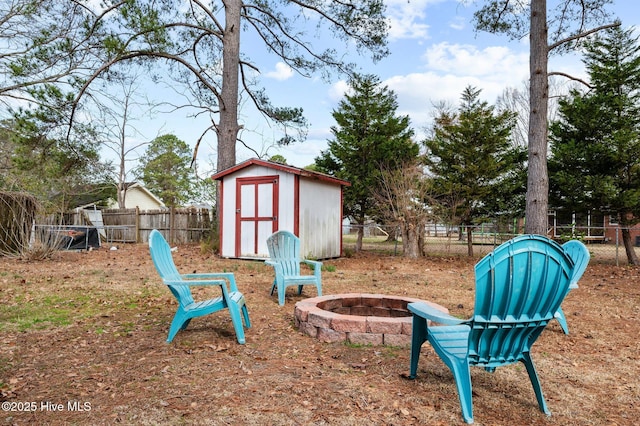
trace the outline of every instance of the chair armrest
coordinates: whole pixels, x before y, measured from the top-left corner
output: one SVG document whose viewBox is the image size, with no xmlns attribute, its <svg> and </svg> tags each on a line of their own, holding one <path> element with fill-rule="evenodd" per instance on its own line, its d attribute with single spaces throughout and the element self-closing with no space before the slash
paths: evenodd
<svg viewBox="0 0 640 426">
<path fill-rule="evenodd" d="M 212 279 L 221 278 L 229 280 L 233 278 L 233 273 L 191 273 L 187 274 L 181 274 L 182 279 Z"/>
<path fill-rule="evenodd" d="M 283 271 L 282 266 L 280 262 L 271 260 L 265 260 L 265 264 L 274 268 L 276 273 L 281 273 L 282 275 Z"/>
<path fill-rule="evenodd" d="M 226 281 L 218 280 L 226 284 L 228 280 L 230 288 L 230 291 L 238 291 L 236 283 L 234 273 L 193 273 L 191 274 L 182 274 L 181 276 L 182 278 L 191 282 L 194 280 L 207 281 L 211 281 L 211 279 L 221 278 Z"/>
<path fill-rule="evenodd" d="M 313 268 L 314 276 L 319 279 L 321 278 L 322 262 L 318 261 L 303 259 L 302 262 L 312 267 Z"/>
<path fill-rule="evenodd" d="M 177 286 L 222 286 L 226 287 L 228 281 L 224 280 L 167 280 L 163 280 L 164 284 L 168 285 Z"/>
<path fill-rule="evenodd" d="M 308 265 L 313 266 L 314 268 L 318 267 L 321 268 L 323 264 L 322 262 L 318 261 L 304 259 L 301 261 Z"/>
<path fill-rule="evenodd" d="M 424 302 L 412 302 L 407 305 L 408 310 L 412 312 L 413 314 L 427 319 L 433 322 L 445 325 L 459 325 L 467 322 L 467 320 L 454 317 Z"/>
<path fill-rule="evenodd" d="M 281 262 L 273 260 L 265 260 L 265 264 L 270 266 L 274 268 L 277 275 L 278 273 L 283 274 L 284 272 L 283 267 L 281 263 Z"/>
</svg>

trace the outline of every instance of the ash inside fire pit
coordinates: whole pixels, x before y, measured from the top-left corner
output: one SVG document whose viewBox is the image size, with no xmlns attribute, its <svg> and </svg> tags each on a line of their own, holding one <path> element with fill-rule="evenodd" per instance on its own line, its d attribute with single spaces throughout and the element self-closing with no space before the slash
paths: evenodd
<svg viewBox="0 0 640 426">
<path fill-rule="evenodd" d="M 351 343 L 360 344 L 404 346 L 410 346 L 411 342 L 412 315 L 407 308 L 408 303 L 422 301 L 414 298 L 376 294 L 338 294 L 307 299 L 297 303 L 295 309 L 295 324 L 304 333 L 325 342 L 347 341 Z M 445 308 L 430 302 L 425 302 L 445 312 L 449 312 Z"/>
</svg>

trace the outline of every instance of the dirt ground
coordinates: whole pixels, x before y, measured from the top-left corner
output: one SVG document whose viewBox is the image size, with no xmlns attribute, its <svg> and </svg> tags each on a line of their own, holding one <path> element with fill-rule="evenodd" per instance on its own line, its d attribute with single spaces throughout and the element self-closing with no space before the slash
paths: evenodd
<svg viewBox="0 0 640 426">
<path fill-rule="evenodd" d="M 300 425 L 463 425 L 453 376 L 425 342 L 417 380 L 404 379 L 409 367 L 410 348 L 324 343 L 303 334 L 294 328 L 293 312 L 296 301 L 316 294 L 311 287 L 300 297 L 289 291 L 285 307 L 278 306 L 277 297 L 268 295 L 274 272 L 260 262 L 222 259 L 201 252 L 200 246 L 180 246 L 173 256 L 182 272 L 233 271 L 247 302 L 253 327 L 246 331 L 246 345 L 237 344 L 229 316 L 224 311 L 193 320 L 187 330 L 179 332 L 171 344 L 165 343 L 169 324 L 175 311 L 175 301 L 156 276 L 146 245 L 125 245 L 114 251 L 105 248 L 88 252 L 62 252 L 52 260 L 31 262 L 0 258 L 0 424 L 102 425 L 125 424 Z M 540 413 L 523 365 L 504 367 L 491 374 L 477 368 L 472 370 L 475 424 L 484 425 L 636 425 L 640 414 L 640 269 L 600 264 L 593 260 L 576 290 L 571 292 L 563 305 L 571 333 L 565 336 L 556 322 L 551 323 L 531 351 L 552 417 Z M 473 261 L 462 258 L 429 258 L 412 261 L 396 257 L 369 254 L 327 261 L 323 277 L 324 294 L 360 292 L 410 296 L 432 301 L 448 308 L 452 314 L 468 316 L 472 313 L 474 294 Z M 208 296 L 198 291 L 196 299 Z"/>
</svg>

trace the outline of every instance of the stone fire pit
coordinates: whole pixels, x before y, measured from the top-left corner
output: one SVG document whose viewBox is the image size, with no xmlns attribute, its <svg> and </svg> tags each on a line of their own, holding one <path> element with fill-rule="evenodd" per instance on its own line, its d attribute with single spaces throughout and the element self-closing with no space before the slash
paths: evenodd
<svg viewBox="0 0 640 426">
<path fill-rule="evenodd" d="M 412 315 L 407 308 L 407 303 L 422 301 L 414 298 L 376 294 L 353 293 L 332 295 L 306 299 L 296 303 L 294 315 L 296 327 L 304 333 L 321 341 L 328 342 L 346 341 L 356 344 L 403 346 L 411 346 Z M 430 302 L 426 302 L 436 308 L 448 313 L 447 309 L 441 306 Z"/>
</svg>

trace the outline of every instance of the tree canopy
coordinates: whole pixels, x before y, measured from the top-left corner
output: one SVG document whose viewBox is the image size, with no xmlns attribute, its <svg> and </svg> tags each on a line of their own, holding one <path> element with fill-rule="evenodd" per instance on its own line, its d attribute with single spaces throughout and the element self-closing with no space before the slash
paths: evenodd
<svg viewBox="0 0 640 426">
<path fill-rule="evenodd" d="M 377 203 L 374 195 L 383 170 L 396 170 L 405 163 L 416 158 L 419 152 L 419 145 L 412 140 L 413 134 L 408 116 L 397 116 L 398 106 L 395 93 L 382 84 L 376 75 L 357 75 L 350 82 L 350 90 L 332 114 L 337 124 L 330 129 L 335 139 L 328 141 L 328 148 L 315 159 L 317 170 L 351 182 L 351 186 L 345 189 L 344 198 L 344 213 L 357 224 L 364 225 L 366 218 L 376 218 Z M 361 249 L 362 239 L 362 228 L 360 228 L 356 250 Z"/>
<path fill-rule="evenodd" d="M 188 145 L 174 135 L 168 134 L 156 138 L 149 144 L 141 161 L 140 176 L 146 188 L 159 197 L 167 206 L 174 207 L 180 206 L 189 201 L 194 189 L 189 166 L 191 159 L 191 151 Z"/>
<path fill-rule="evenodd" d="M 622 227 L 622 235 L 628 259 L 631 264 L 639 264 L 628 228 L 640 222 L 640 45 L 630 29 L 626 30 L 616 27 L 594 37 L 586 46 L 584 61 L 590 77 L 590 89 L 584 91 L 574 90 L 560 102 L 559 119 L 552 124 L 550 137 L 552 155 L 550 160 L 551 198 L 554 205 L 575 212 L 599 211 L 615 216 Z"/>
<path fill-rule="evenodd" d="M 85 132 L 83 139 L 48 138 L 42 128 L 45 124 L 40 119 L 29 115 L 24 118 L 2 121 L 0 128 L 0 189 L 10 191 L 24 191 L 36 196 L 46 212 L 62 212 L 70 208 L 104 199 L 116 193 L 109 173 L 109 164 L 101 162 L 98 149 L 91 132 Z"/>
<path fill-rule="evenodd" d="M 86 6 L 85 21 L 75 29 L 86 39 L 79 47 L 90 50 L 100 62 L 97 67 L 93 62 L 88 72 L 82 73 L 81 85 L 73 104 L 78 105 L 84 95 L 90 93 L 92 84 L 99 78 L 109 78 L 110 73 L 121 72 L 116 65 L 129 63 L 148 64 L 151 78 L 157 81 L 166 78 L 160 70 L 170 70 L 169 84 L 185 102 L 175 102 L 174 108 L 190 108 L 197 114 L 208 114 L 212 124 L 204 130 L 197 144 L 212 130 L 217 139 L 217 166 L 220 171 L 236 164 L 236 145 L 242 125 L 237 112 L 243 95 L 265 118 L 279 125 L 283 133 L 278 143 L 287 144 L 305 137 L 306 122 L 299 107 L 273 105 L 257 79 L 261 68 L 250 58 L 255 49 L 266 50 L 301 75 L 310 76 L 318 73 L 325 77 L 334 72 L 351 74 L 356 66 L 347 59 L 346 49 L 354 48 L 360 52 L 369 52 L 375 61 L 388 54 L 386 46 L 387 25 L 383 0 L 344 1 L 283 1 L 226 0 L 207 3 L 195 0 L 160 0 L 153 2 L 142 0 L 131 0 L 123 2 L 108 1 L 96 6 Z M 336 48 L 337 43 L 325 44 L 311 28 L 344 42 L 345 49 Z"/>
<path fill-rule="evenodd" d="M 436 118 L 431 135 L 423 142 L 427 148 L 425 160 L 428 169 L 434 180 L 433 192 L 457 223 L 468 226 L 468 240 L 469 254 L 473 255 L 471 227 L 475 220 L 485 217 L 492 217 L 505 211 L 516 196 L 519 189 L 517 174 L 519 170 L 523 170 L 523 151 L 510 142 L 511 133 L 515 125 L 515 114 L 508 111 L 496 111 L 494 107 L 479 99 L 481 91 L 468 85 L 461 95 L 461 101 L 457 111 L 442 110 Z"/>
</svg>

